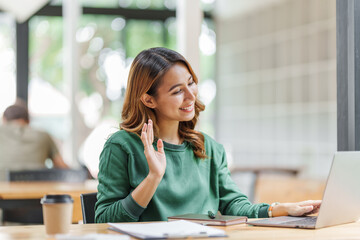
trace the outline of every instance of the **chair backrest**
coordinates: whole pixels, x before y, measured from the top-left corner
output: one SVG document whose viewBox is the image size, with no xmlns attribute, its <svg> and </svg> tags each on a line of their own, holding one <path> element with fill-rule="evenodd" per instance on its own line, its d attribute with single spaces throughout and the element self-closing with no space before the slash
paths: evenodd
<svg viewBox="0 0 360 240">
<path fill-rule="evenodd" d="M 95 222 L 95 206 L 97 199 L 97 194 L 96 192 L 94 193 L 90 193 L 82 194 L 80 195 L 81 201 L 82 214 L 83 218 L 83 222 L 84 224 L 93 223 Z"/>
<path fill-rule="evenodd" d="M 71 182 L 75 183 L 76 182 L 84 182 L 88 177 L 88 173 L 86 169 L 41 169 L 37 170 L 32 170 L 10 171 L 9 173 L 8 180 L 11 181 L 52 181 Z"/>
</svg>

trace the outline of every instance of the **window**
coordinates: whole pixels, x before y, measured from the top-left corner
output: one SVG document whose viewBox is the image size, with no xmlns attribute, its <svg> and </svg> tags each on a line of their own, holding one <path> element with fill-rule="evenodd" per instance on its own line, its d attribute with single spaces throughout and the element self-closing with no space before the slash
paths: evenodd
<svg viewBox="0 0 360 240">
<path fill-rule="evenodd" d="M 16 56 L 15 51 L 15 22 L 13 18 L 6 14 L 0 12 L 0 112 L 2 113 L 7 107 L 15 102 L 16 94 L 16 80 L 15 69 L 16 71 L 15 60 Z"/>
</svg>

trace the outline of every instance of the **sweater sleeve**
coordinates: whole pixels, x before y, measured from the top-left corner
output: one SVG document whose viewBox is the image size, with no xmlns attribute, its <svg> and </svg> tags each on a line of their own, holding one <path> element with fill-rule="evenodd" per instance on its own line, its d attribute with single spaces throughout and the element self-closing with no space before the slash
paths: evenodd
<svg viewBox="0 0 360 240">
<path fill-rule="evenodd" d="M 145 208 L 142 207 L 135 202 L 131 195 L 131 189 L 128 172 L 128 163 L 127 165 L 129 154 L 118 144 L 112 143 L 108 141 L 105 145 L 100 157 L 99 172 L 98 177 L 99 183 L 98 187 L 97 202 L 95 206 L 95 223 L 120 222 L 134 222 L 139 221 L 139 217 L 143 212 Z"/>
<path fill-rule="evenodd" d="M 263 218 L 268 217 L 268 211 L 269 205 L 264 203 L 258 204 L 253 204 L 249 201 L 247 196 L 240 191 L 235 183 L 232 179 L 229 171 L 227 165 L 226 155 L 223 147 L 222 149 L 221 160 L 218 167 L 218 172 L 219 190 L 220 200 L 219 209 L 222 214 L 229 215 L 247 216 L 251 218 L 256 218 L 260 217 Z"/>
</svg>

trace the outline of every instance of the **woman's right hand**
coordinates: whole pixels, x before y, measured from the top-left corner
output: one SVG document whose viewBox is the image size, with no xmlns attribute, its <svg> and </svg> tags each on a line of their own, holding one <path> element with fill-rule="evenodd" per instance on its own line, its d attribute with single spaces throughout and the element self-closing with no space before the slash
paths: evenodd
<svg viewBox="0 0 360 240">
<path fill-rule="evenodd" d="M 274 217 L 279 216 L 288 216 L 286 215 L 293 216 L 303 216 L 318 213 L 319 210 L 322 202 L 321 200 L 309 200 L 305 201 L 292 203 L 282 203 L 273 207 L 273 215 Z"/>
<path fill-rule="evenodd" d="M 162 178 L 165 172 L 166 166 L 166 158 L 165 154 L 162 140 L 160 138 L 157 142 L 157 152 L 154 148 L 152 144 L 154 140 L 153 127 L 153 123 L 151 119 L 149 119 L 147 124 L 145 123 L 142 129 L 141 138 L 142 141 L 144 146 L 144 153 L 148 163 L 149 169 L 149 175 L 156 177 Z"/>
</svg>

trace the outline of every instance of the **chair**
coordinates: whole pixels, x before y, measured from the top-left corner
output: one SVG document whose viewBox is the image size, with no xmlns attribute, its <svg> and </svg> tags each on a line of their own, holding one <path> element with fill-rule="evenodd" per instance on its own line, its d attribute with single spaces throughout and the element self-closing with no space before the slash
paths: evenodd
<svg viewBox="0 0 360 240">
<path fill-rule="evenodd" d="M 96 192 L 94 193 L 90 193 L 82 194 L 80 195 L 82 212 L 83 219 L 83 223 L 85 224 L 94 223 L 95 221 L 95 205 L 97 201 L 97 194 Z"/>
<path fill-rule="evenodd" d="M 81 169 L 44 169 L 32 170 L 10 171 L 8 173 L 8 180 L 12 182 L 16 182 L 23 181 L 27 182 L 36 181 L 49 181 L 70 182 L 75 183 L 84 182 L 88 177 L 88 171 L 83 168 Z M 24 201 L 24 207 L 18 208 L 9 208 L 3 210 L 3 222 L 13 222 L 25 224 L 43 224 L 42 207 L 39 199 L 23 199 L 18 201 Z"/>
<path fill-rule="evenodd" d="M 8 175 L 8 180 L 11 181 L 50 181 L 69 182 L 76 183 L 80 182 L 84 182 L 88 177 L 88 173 L 86 169 L 39 169 L 37 170 L 26 170 L 14 171 L 10 171 Z"/>
</svg>

